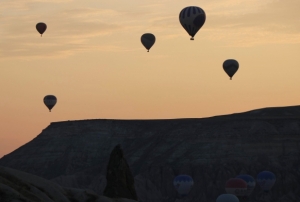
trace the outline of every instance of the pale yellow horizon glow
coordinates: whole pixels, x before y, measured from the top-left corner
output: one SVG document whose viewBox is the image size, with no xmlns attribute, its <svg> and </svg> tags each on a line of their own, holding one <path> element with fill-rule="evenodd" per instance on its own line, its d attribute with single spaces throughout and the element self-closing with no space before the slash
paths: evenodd
<svg viewBox="0 0 300 202">
<path fill-rule="evenodd" d="M 152 119 L 197 118 L 241 112 L 264 107 L 298 105 L 300 100 L 298 79 L 300 63 L 300 0 L 212 0 L 208 1 L 200 0 L 183 1 L 179 0 L 154 0 L 150 2 L 137 0 L 122 1 L 76 0 L 2 0 L 0 10 L 0 92 L 2 96 L 0 120 L 0 157 L 12 151 L 34 138 L 52 122 L 69 120 L 92 119 Z M 207 19 L 193 42 L 179 23 L 178 16 L 182 8 L 193 5 L 201 7 L 206 13 Z M 240 68 L 231 82 L 221 66 L 226 59 L 235 59 L 239 62 Z M 140 41 L 141 34 L 150 32 L 156 36 L 156 42 L 148 54 Z M 58 98 L 58 102 L 50 114 L 43 103 L 43 97 L 48 94 L 54 94 Z M 49 26 L 41 38 L 34 25 L 39 22 L 44 22 Z"/>
</svg>

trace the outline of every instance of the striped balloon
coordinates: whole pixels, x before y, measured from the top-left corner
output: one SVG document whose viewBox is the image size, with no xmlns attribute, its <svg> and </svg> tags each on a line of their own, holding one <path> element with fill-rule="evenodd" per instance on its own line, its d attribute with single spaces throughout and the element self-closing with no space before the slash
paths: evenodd
<svg viewBox="0 0 300 202">
<path fill-rule="evenodd" d="M 239 200 L 235 195 L 231 194 L 221 194 L 216 200 L 216 202 L 239 202 Z"/>
<path fill-rule="evenodd" d="M 53 95 L 48 95 L 44 97 L 44 101 L 43 99 L 45 105 L 46 105 L 50 112 L 51 112 L 51 110 L 55 105 L 57 102 L 57 98 Z"/>
<path fill-rule="evenodd" d="M 256 184 L 255 179 L 253 177 L 249 175 L 243 174 L 244 175 L 240 175 L 235 178 L 238 178 L 244 180 L 247 184 L 247 191 L 246 196 L 250 196 L 250 195 L 254 189 Z"/>
<path fill-rule="evenodd" d="M 173 184 L 175 188 L 181 197 L 187 196 L 191 189 L 194 183 L 193 178 L 188 175 L 180 175 L 176 177 L 175 177 L 173 181 Z"/>
<path fill-rule="evenodd" d="M 191 37 L 191 40 L 194 40 L 194 37 L 195 35 L 204 24 L 206 20 L 206 15 L 204 11 L 199 7 L 194 6 L 190 6 L 181 10 L 180 14 L 179 15 L 179 20 L 184 29 L 186 30 Z"/>
<path fill-rule="evenodd" d="M 273 186 L 274 185 L 276 181 L 276 177 L 275 174 L 269 171 L 262 171 L 264 172 L 260 172 L 257 177 L 257 183 L 259 184 L 263 191 L 264 190 L 266 192 L 270 191 Z"/>
<path fill-rule="evenodd" d="M 226 182 L 225 189 L 228 194 L 233 194 L 237 196 L 244 196 L 246 194 L 247 190 L 247 184 L 244 180 L 236 178 L 232 178 L 230 179 Z"/>
</svg>

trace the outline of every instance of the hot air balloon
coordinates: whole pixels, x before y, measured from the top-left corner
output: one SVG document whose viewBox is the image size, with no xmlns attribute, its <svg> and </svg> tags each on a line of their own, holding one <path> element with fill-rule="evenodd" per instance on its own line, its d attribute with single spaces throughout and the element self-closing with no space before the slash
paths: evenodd
<svg viewBox="0 0 300 202">
<path fill-rule="evenodd" d="M 239 175 L 235 178 L 238 178 L 244 180 L 247 184 L 247 189 L 246 196 L 250 196 L 250 195 L 255 187 L 256 183 L 254 178 L 253 177 L 249 175 L 243 174 L 244 175 Z"/>
<path fill-rule="evenodd" d="M 230 80 L 231 80 L 233 76 L 237 71 L 239 67 L 239 63 L 235 60 L 233 59 L 230 59 L 226 60 L 223 64 L 223 68 L 224 70 L 230 78 Z"/>
<path fill-rule="evenodd" d="M 269 171 L 264 171 L 260 172 L 257 176 L 257 182 L 260 186 L 265 192 L 269 192 L 275 183 L 276 179 L 276 178 L 275 174 Z"/>
<path fill-rule="evenodd" d="M 47 27 L 47 25 L 45 23 L 41 22 L 39 23 L 37 23 L 36 26 L 37 31 L 41 34 L 42 37 L 42 34 L 46 31 Z"/>
<path fill-rule="evenodd" d="M 228 180 L 225 185 L 225 189 L 228 194 L 233 194 L 237 196 L 244 196 L 247 191 L 247 184 L 244 180 L 236 178 L 232 178 Z"/>
<path fill-rule="evenodd" d="M 187 196 L 191 189 L 194 183 L 193 178 L 188 175 L 178 175 L 178 176 L 174 178 L 173 183 L 174 186 L 177 191 L 181 197 Z"/>
<path fill-rule="evenodd" d="M 146 33 L 141 36 L 141 41 L 144 46 L 148 51 L 149 53 L 149 50 L 153 45 L 154 44 L 156 39 L 154 35 L 150 33 Z"/>
<path fill-rule="evenodd" d="M 184 29 L 186 30 L 191 37 L 190 41 L 191 40 L 194 40 L 194 37 L 201 27 L 204 25 L 206 18 L 205 12 L 199 7 L 194 6 L 190 6 L 183 9 L 182 9 L 179 15 L 179 20 Z"/>
<path fill-rule="evenodd" d="M 57 101 L 57 98 L 53 95 L 48 95 L 44 97 L 44 104 L 46 105 L 50 112 L 51 112 L 51 110 L 55 105 Z"/>
<path fill-rule="evenodd" d="M 216 200 L 216 202 L 239 202 L 239 200 L 235 195 L 231 194 L 221 194 Z"/>
</svg>

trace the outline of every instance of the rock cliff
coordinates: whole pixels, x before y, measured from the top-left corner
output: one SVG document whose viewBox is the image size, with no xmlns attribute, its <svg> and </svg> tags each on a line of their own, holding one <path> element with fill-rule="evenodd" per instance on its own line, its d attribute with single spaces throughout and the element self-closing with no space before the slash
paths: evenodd
<svg viewBox="0 0 300 202">
<path fill-rule="evenodd" d="M 177 201 L 178 197 L 172 183 L 174 177 L 179 174 L 187 174 L 193 177 L 194 185 L 188 197 L 183 201 L 199 201 L 214 202 L 219 194 L 225 193 L 224 185 L 227 180 L 239 174 L 249 174 L 255 177 L 261 171 L 270 170 L 277 176 L 277 180 L 269 196 L 263 195 L 257 185 L 251 196 L 251 201 L 294 202 L 300 202 L 300 106 L 287 107 L 259 109 L 243 113 L 206 118 L 192 119 L 152 120 L 92 120 L 70 121 L 52 123 L 31 141 L 9 154 L 0 159 L 0 165 L 9 167 L 37 175 L 53 181 L 63 186 L 84 189 L 91 189 L 102 196 L 106 183 L 106 167 L 109 160 L 110 152 L 117 144 L 121 144 L 126 158 L 134 176 L 136 193 L 141 201 L 172 202 Z"/>
<path fill-rule="evenodd" d="M 62 187 L 53 182 L 44 179 L 40 177 L 36 176 L 20 171 L 0 166 L 0 201 L 3 202 L 137 202 L 133 200 L 124 199 L 120 198 L 116 199 L 112 199 L 104 196 L 99 196 L 95 193 L 93 191 Z"/>
<path fill-rule="evenodd" d="M 110 198 L 125 198 L 130 199 L 137 200 L 137 197 L 136 192 L 134 186 L 134 178 L 132 174 L 129 166 L 125 158 L 124 157 L 121 145 L 118 144 L 113 150 L 110 156 L 109 162 L 107 167 L 107 171 L 106 175 L 107 183 L 103 193 L 105 197 L 106 196 Z"/>
</svg>

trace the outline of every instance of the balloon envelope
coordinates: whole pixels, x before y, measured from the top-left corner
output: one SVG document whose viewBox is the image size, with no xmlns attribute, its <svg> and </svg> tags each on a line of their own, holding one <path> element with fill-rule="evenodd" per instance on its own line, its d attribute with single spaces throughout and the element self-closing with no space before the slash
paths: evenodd
<svg viewBox="0 0 300 202">
<path fill-rule="evenodd" d="M 257 182 L 264 191 L 270 191 L 273 186 L 274 185 L 276 181 L 276 177 L 275 174 L 269 171 L 264 171 L 260 172 L 257 176 Z"/>
<path fill-rule="evenodd" d="M 47 29 L 47 25 L 45 23 L 41 22 L 39 23 L 37 23 L 36 28 L 38 32 L 42 35 L 46 30 Z"/>
<path fill-rule="evenodd" d="M 231 194 L 223 194 L 219 196 L 216 200 L 216 202 L 239 202 L 239 200 L 235 195 Z"/>
<path fill-rule="evenodd" d="M 228 194 L 233 194 L 237 196 L 244 196 L 246 194 L 247 190 L 247 184 L 244 180 L 236 178 L 232 178 L 228 180 L 225 185 L 225 189 Z"/>
<path fill-rule="evenodd" d="M 254 178 L 252 176 L 244 174 L 240 175 L 236 176 L 238 177 L 235 177 L 243 180 L 247 183 L 247 191 L 246 196 L 250 196 L 250 195 L 255 187 L 256 183 Z"/>
<path fill-rule="evenodd" d="M 187 196 L 191 189 L 194 183 L 193 178 L 188 175 L 180 175 L 176 177 L 175 177 L 173 181 L 173 184 L 175 188 L 181 197 L 186 196 Z"/>
<path fill-rule="evenodd" d="M 51 112 L 51 110 L 55 105 L 57 101 L 57 98 L 53 95 L 48 95 L 44 97 L 44 101 L 43 99 L 45 105 L 46 105 L 50 112 Z"/>
<path fill-rule="evenodd" d="M 144 46 L 148 51 L 149 53 L 149 50 L 153 45 L 155 43 L 155 39 L 156 40 L 154 35 L 150 33 L 146 33 L 141 36 L 141 41 Z"/>
<path fill-rule="evenodd" d="M 191 37 L 191 40 L 194 40 L 194 37 L 195 35 L 204 24 L 206 20 L 206 15 L 204 11 L 199 7 L 194 6 L 190 6 L 182 9 L 179 15 L 179 20 L 181 24 L 183 27 Z"/>
<path fill-rule="evenodd" d="M 233 76 L 237 71 L 239 67 L 239 63 L 235 60 L 233 59 L 229 59 L 225 61 L 224 60 L 223 67 L 224 70 L 230 78 L 231 80 Z"/>
</svg>

